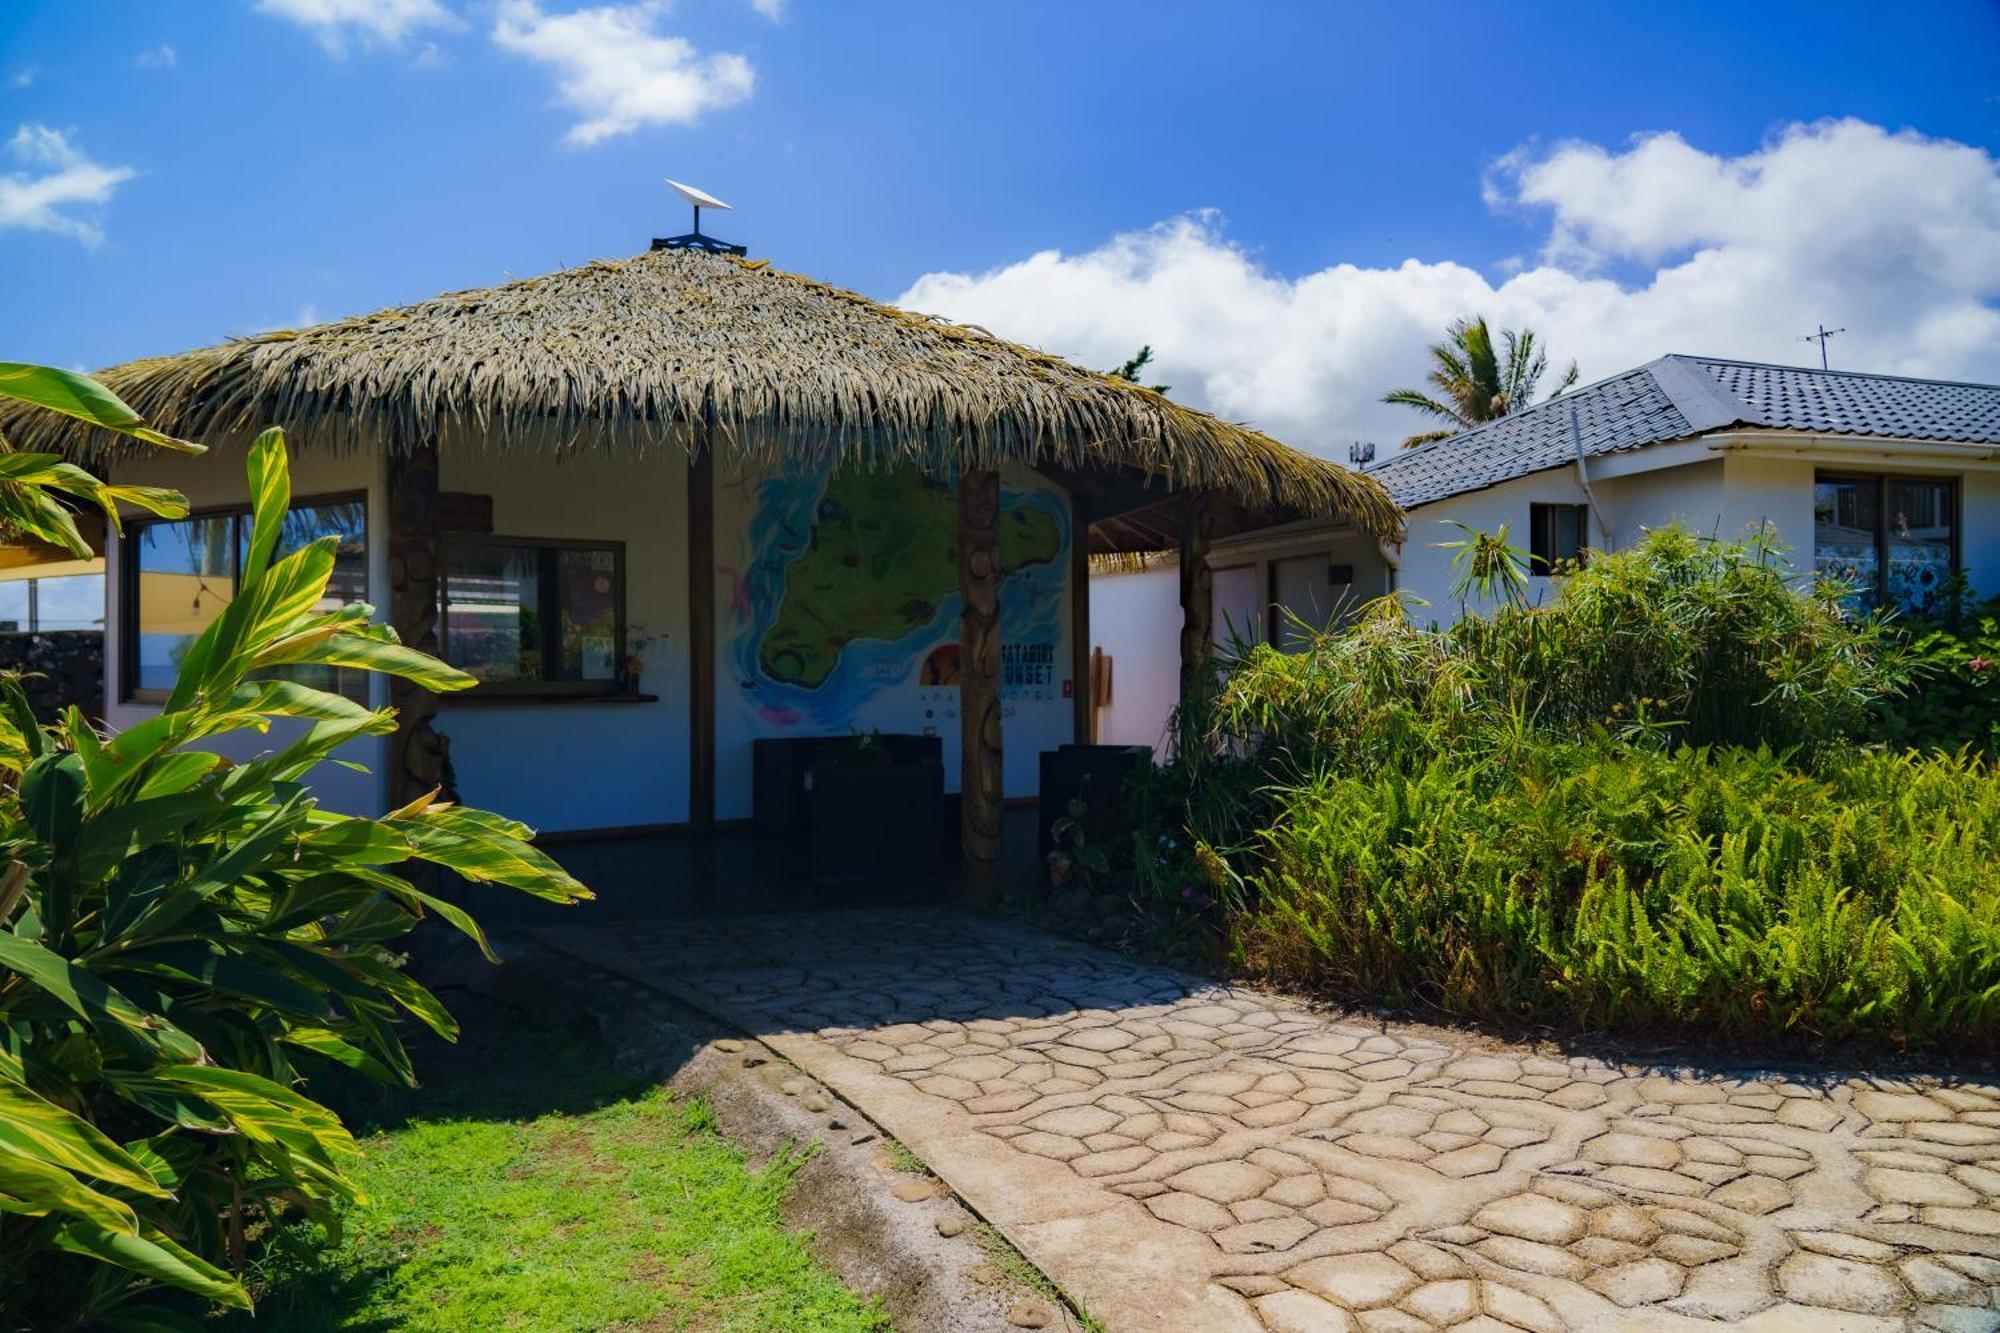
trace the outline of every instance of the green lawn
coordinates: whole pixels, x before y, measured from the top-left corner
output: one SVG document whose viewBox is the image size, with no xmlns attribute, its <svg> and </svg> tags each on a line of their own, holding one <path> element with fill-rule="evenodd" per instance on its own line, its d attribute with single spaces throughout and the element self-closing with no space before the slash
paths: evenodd
<svg viewBox="0 0 2000 1333">
<path fill-rule="evenodd" d="M 266 1250 L 257 1317 L 222 1321 L 224 1329 L 347 1330 L 484 1333 L 488 1330 L 687 1330 L 691 1333 L 887 1330 L 888 1319 L 818 1264 L 780 1218 L 779 1205 L 803 1157 L 786 1155 L 755 1171 L 717 1127 L 705 1102 L 617 1078 L 592 1031 L 513 1031 L 509 1040 L 419 1058 L 431 1087 L 349 1110 L 351 1124 L 382 1126 L 366 1136 L 364 1182 L 374 1204 L 353 1214 L 337 1247 L 319 1246 L 317 1229 L 291 1232 Z"/>
</svg>

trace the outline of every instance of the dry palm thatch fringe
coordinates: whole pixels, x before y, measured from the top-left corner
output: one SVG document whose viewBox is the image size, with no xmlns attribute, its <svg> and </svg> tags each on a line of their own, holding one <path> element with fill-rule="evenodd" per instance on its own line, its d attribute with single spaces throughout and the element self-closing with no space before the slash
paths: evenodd
<svg viewBox="0 0 2000 1333">
<path fill-rule="evenodd" d="M 406 447 L 447 428 L 493 451 L 691 445 L 704 418 L 720 454 L 760 466 L 911 465 L 944 476 L 1007 462 L 1085 472 L 1131 469 L 1171 487 L 1224 491 L 1252 511 L 1345 518 L 1385 538 L 1400 531 L 1401 513 L 1378 483 L 1127 382 L 967 327 L 909 312 L 755 262 L 688 251 L 652 251 L 305 329 L 266 333 L 172 356 L 129 362 L 98 377 L 158 427 L 194 438 L 219 438 L 277 423 L 303 448 Z M 58 418 L 0 414 L 0 426 L 20 449 L 48 449 L 87 459 L 113 452 L 115 440 Z"/>
<path fill-rule="evenodd" d="M 1158 550 L 1114 551 L 1092 553 L 1088 558 L 1089 570 L 1092 575 L 1112 575 L 1143 572 L 1147 570 L 1175 567 L 1180 563 L 1178 551 Z"/>
</svg>

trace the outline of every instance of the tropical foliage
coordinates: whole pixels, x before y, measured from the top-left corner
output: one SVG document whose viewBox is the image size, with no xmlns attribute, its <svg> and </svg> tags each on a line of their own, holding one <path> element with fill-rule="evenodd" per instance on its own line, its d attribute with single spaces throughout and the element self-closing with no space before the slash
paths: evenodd
<svg viewBox="0 0 2000 1333">
<path fill-rule="evenodd" d="M 1153 360 L 1153 350 L 1149 344 L 1142 346 L 1135 355 L 1106 373 L 1112 377 L 1134 383 L 1144 384 L 1143 373 Z M 1169 393 L 1171 386 L 1164 384 L 1149 384 L 1144 386 L 1160 394 Z"/>
<path fill-rule="evenodd" d="M 1703 539 L 1670 525 L 1624 551 L 1593 554 L 1588 565 L 1562 576 L 1558 596 L 1545 605 L 1530 605 L 1519 589 L 1521 553 L 1476 533 L 1458 549 L 1460 597 L 1499 605 L 1489 616 L 1466 615 L 1441 632 L 1420 628 L 1399 598 L 1378 599 L 1350 626 L 1315 638 L 1306 653 L 1257 648 L 1240 660 L 1223 699 L 1221 725 L 1233 734 L 1259 737 L 1266 760 L 1305 773 L 1336 764 L 1369 765 L 1540 733 L 1576 738 L 1600 727 L 1626 740 L 1818 749 L 1864 731 L 1872 708 L 1903 690 L 1910 669 L 1900 639 L 1882 622 L 1852 618 L 1832 585 L 1796 587 L 1768 531 L 1734 542 Z"/>
<path fill-rule="evenodd" d="M 1386 394 L 1383 402 L 1408 406 L 1450 423 L 1448 427 L 1410 435 L 1403 442 L 1407 448 L 1450 436 L 1529 406 L 1548 368 L 1548 358 L 1532 330 L 1502 330 L 1498 348 L 1483 316 L 1453 322 L 1445 339 L 1428 349 L 1435 367 L 1426 378 L 1438 393 L 1408 388 Z M 1561 395 L 1578 380 L 1578 366 L 1572 361 L 1550 396 Z"/>
<path fill-rule="evenodd" d="M 187 1328 L 205 1305 L 247 1306 L 238 1272 L 256 1233 L 289 1211 L 332 1224 L 341 1206 L 359 1201 L 355 1145 L 337 1118 L 301 1091 L 308 1072 L 339 1065 L 385 1081 L 413 1078 L 396 1024 L 403 1013 L 444 1035 L 454 1027 L 439 1001 L 403 971 L 393 945 L 430 913 L 485 943 L 469 914 L 396 871 L 425 865 L 565 903 L 588 893 L 532 845 L 524 825 L 426 797 L 376 820 L 321 809 L 305 778 L 349 741 L 392 731 L 394 716 L 284 678 L 296 666 L 342 666 L 397 675 L 436 689 L 463 688 L 471 678 L 401 644 L 359 604 L 321 611 L 334 561 L 332 537 L 283 551 L 280 538 L 290 490 L 284 438 L 269 430 L 249 450 L 254 519 L 237 596 L 186 652 L 176 686 L 158 716 L 109 736 L 73 708 L 49 729 L 37 725 L 16 682 L 0 680 L 0 1309 L 15 1327 Z M 9 522 L 56 541 L 71 533 L 52 488 L 107 506 L 126 501 L 165 515 L 185 512 L 177 495 L 103 486 L 46 455 L 6 453 Z M 160 443 L 124 405 L 87 380 L 37 368 L 0 367 L 0 392 Z M 268 732 L 277 721 L 284 737 L 258 758 L 234 764 L 207 747 L 232 734 Z"/>
<path fill-rule="evenodd" d="M 1989 760 L 2000 758 L 2000 602 L 1969 606 L 1970 598 L 1952 598 L 1952 614 L 1938 623 L 1913 622 L 1903 628 L 1915 687 L 1882 706 L 1877 729 L 1884 739 L 1903 745 L 1953 751 L 1968 747 Z"/>
<path fill-rule="evenodd" d="M 1420 628 L 1400 601 L 1385 599 L 1294 653 L 1258 646 L 1239 655 L 1215 700 L 1191 700 L 1175 762 L 1129 794 L 1140 822 L 1118 867 L 1165 941 L 1183 951 L 1198 932 L 1243 968 L 1342 998 L 1555 1028 L 1926 1044 L 2000 1041 L 2000 775 L 1977 755 L 1879 746 L 1883 715 L 1904 707 L 1942 649 L 1914 650 L 1898 626 L 1846 614 L 1837 589 L 1795 586 L 1767 538 L 1712 543 L 1669 528 L 1561 575 L 1558 596 L 1541 606 L 1510 590 L 1520 557 L 1501 538 L 1471 533 L 1458 549 L 1465 595 L 1499 607 L 1441 630 Z M 1985 686 L 1983 664 L 1965 688 Z"/>
<path fill-rule="evenodd" d="M 1578 741 L 1524 735 L 1502 753 L 1462 754 L 1434 750 L 1410 764 L 1318 776 L 1290 787 L 1232 926 L 1242 959 L 1266 974 L 1342 995 L 1558 1028 L 1832 1040 L 1860 1036 L 1904 1044 L 1991 1043 L 2000 1038 L 2000 888 L 1990 871 L 2000 853 L 2000 783 L 1977 759 L 1851 750 L 1804 768 L 1765 747 L 1659 748 L 1598 734 Z"/>
</svg>

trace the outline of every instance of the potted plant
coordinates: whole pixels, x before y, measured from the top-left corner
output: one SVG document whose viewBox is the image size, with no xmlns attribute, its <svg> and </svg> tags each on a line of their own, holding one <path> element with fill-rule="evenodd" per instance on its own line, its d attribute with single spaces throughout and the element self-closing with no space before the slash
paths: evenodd
<svg viewBox="0 0 2000 1333">
<path fill-rule="evenodd" d="M 655 636 L 642 624 L 632 624 L 627 631 L 627 651 L 618 664 L 619 689 L 622 694 L 641 694 L 641 680 L 646 666 L 645 653 L 656 641 L 665 639 L 664 635 Z"/>
<path fill-rule="evenodd" d="M 1132 773 L 1151 767 L 1154 751 L 1147 745 L 1066 744 L 1040 754 L 1038 798 L 1038 849 L 1043 856 L 1059 850 L 1058 821 L 1074 817 L 1072 806 L 1082 799 L 1090 809 L 1118 802 Z"/>
</svg>

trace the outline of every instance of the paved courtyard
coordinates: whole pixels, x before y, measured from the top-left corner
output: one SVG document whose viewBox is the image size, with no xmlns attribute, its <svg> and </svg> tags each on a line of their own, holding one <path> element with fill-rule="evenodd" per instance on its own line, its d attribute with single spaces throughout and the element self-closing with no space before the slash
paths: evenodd
<svg viewBox="0 0 2000 1333">
<path fill-rule="evenodd" d="M 2000 1330 L 2000 1089 L 1990 1085 L 1691 1074 L 1442 1039 L 1432 1030 L 1325 1016 L 1283 997 L 1217 986 L 1041 934 L 938 909 L 546 928 L 549 943 L 714 1012 L 753 1033 L 893 1133 L 1113 1333 L 1389 1333 L 1704 1329 L 1723 1321 L 1754 1330 Z"/>
</svg>

